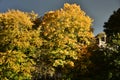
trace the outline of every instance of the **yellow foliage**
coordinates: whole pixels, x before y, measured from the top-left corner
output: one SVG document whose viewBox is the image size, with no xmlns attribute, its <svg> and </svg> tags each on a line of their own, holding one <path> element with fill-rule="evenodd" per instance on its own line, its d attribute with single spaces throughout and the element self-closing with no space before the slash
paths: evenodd
<svg viewBox="0 0 120 80">
<path fill-rule="evenodd" d="M 8 12 L 4 13 L 0 13 L 0 66 L 0 79 L 7 79 L 7 78 L 15 80 L 28 80 L 32 78 L 31 73 L 34 69 L 33 65 L 35 65 L 35 64 L 34 60 L 29 57 L 32 57 L 30 56 L 35 57 L 35 50 L 37 50 L 40 46 L 42 43 L 42 41 L 40 37 L 40 28 L 34 29 L 33 28 L 34 23 L 32 22 L 37 18 L 37 14 L 33 13 L 28 13 L 22 12 L 18 10 L 9 10 Z"/>
<path fill-rule="evenodd" d="M 18 74 L 21 72 L 21 73 L 25 74 L 24 76 L 25 76 L 27 75 L 24 73 L 27 73 L 28 77 L 31 77 L 31 71 L 35 70 L 34 69 L 33 65 L 36 63 L 32 63 L 28 60 L 30 59 L 26 59 L 27 57 L 24 53 L 17 51 L 10 51 L 12 50 L 8 51 L 3 53 L 4 52 L 0 52 L 0 66 L 1 64 L 0 68 L 0 72 L 2 77 L 1 78 L 1 79 L 5 79 L 3 78 L 7 76 L 11 77 L 9 76 L 14 75 L 14 73 Z M 13 73 L 8 74 L 10 71 L 13 72 Z M 16 76 L 18 76 L 17 74 Z"/>
<path fill-rule="evenodd" d="M 25 49 L 30 47 L 32 43 L 32 46 L 37 46 L 37 47 L 41 45 L 41 39 L 39 37 L 39 33 L 40 29 L 39 28 L 35 30 L 36 29 L 31 28 L 33 27 L 33 24 L 32 19 L 33 21 L 36 16 L 37 18 L 37 15 L 33 13 L 28 13 L 22 12 L 18 10 L 9 10 L 9 11 L 5 13 L 1 13 L 0 16 L 0 40 L 1 38 L 0 43 L 1 47 L 5 47 L 6 51 L 8 49 L 14 49 L 12 48 L 16 47 L 20 49 Z"/>
<path fill-rule="evenodd" d="M 31 27 L 34 24 L 31 21 L 29 16 L 28 17 L 27 14 L 18 10 L 8 10 L 8 12 L 5 13 L 2 13 L 2 16 L 0 17 L 1 21 L 4 21 L 3 23 L 4 23 L 4 25 L 11 25 L 11 27 L 17 27 L 18 26 L 18 24 L 24 24 L 24 26 L 26 26 L 26 27 Z M 13 24 L 14 26 L 12 26 Z M 3 19 L 5 19 L 3 20 Z M 4 20 L 5 20 L 5 21 Z"/>
<path fill-rule="evenodd" d="M 93 20 L 88 16 L 87 16 L 83 10 L 81 10 L 80 6 L 79 6 L 75 4 L 71 4 L 65 3 L 63 9 L 58 10 L 54 11 L 50 11 L 46 13 L 43 17 L 41 24 L 41 33 L 43 39 L 44 39 L 43 43 L 44 42 L 43 46 L 41 49 L 45 50 L 49 50 L 45 52 L 50 56 L 49 60 L 52 61 L 53 61 L 53 66 L 57 67 L 58 66 L 60 65 L 63 66 L 67 63 L 71 65 L 72 66 L 74 66 L 74 62 L 73 60 L 81 59 L 81 58 L 83 54 L 87 54 L 87 45 L 88 47 L 91 43 L 91 40 L 94 36 L 92 30 L 92 24 Z M 66 61 L 69 60 L 69 62 Z M 45 49 L 44 48 L 45 46 Z"/>
<path fill-rule="evenodd" d="M 72 61 L 67 61 L 67 63 L 66 64 L 70 67 L 74 67 L 74 62 Z"/>
</svg>

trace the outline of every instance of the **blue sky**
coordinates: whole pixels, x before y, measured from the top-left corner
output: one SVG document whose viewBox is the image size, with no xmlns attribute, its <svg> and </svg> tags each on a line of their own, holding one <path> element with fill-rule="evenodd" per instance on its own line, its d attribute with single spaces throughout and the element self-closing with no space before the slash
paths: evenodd
<svg viewBox="0 0 120 80">
<path fill-rule="evenodd" d="M 80 5 L 81 9 L 85 11 L 87 15 L 88 15 L 92 18 L 94 19 L 93 26 L 91 26 L 95 29 L 94 31 L 95 35 L 99 33 L 100 32 L 102 32 L 103 28 L 104 22 L 106 22 L 110 16 L 111 14 L 112 16 L 114 10 L 115 12 L 119 7 L 120 9 L 120 0 L 0 0 L 0 12 L 5 12 L 9 9 L 17 9 L 27 12 L 35 11 L 37 13 L 41 16 L 45 14 L 44 13 L 48 11 L 53 10 L 59 9 L 63 7 L 63 4 L 67 2 L 68 3 L 76 3 Z"/>
</svg>

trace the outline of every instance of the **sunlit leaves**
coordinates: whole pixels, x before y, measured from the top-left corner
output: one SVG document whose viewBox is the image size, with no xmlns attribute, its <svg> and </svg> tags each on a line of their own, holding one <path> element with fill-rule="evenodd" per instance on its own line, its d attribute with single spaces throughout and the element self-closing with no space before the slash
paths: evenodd
<svg viewBox="0 0 120 80">
<path fill-rule="evenodd" d="M 16 79 L 20 79 L 21 76 L 21 79 L 30 79 L 31 77 L 31 72 L 30 71 L 34 70 L 34 67 L 31 66 L 36 63 L 32 62 L 31 61 L 29 58 L 28 59 L 26 55 L 21 52 L 13 51 L 8 51 L 3 53 L 2 51 L 0 54 L 0 72 L 1 74 L 0 79 L 3 79 L 4 80 L 5 78 L 10 79 L 15 79 L 15 77 L 19 77 Z"/>
<path fill-rule="evenodd" d="M 39 48 L 42 43 L 42 42 L 39 36 L 40 36 L 40 28 L 34 29 L 33 27 L 35 18 L 37 18 L 37 14 L 33 13 L 27 13 L 17 10 L 9 10 L 8 12 L 4 13 L 0 13 L 0 76 L 1 74 L 0 79 L 5 80 L 9 79 L 14 80 L 21 80 L 25 79 L 26 80 L 30 80 L 32 78 L 31 71 L 32 73 L 34 69 L 33 65 L 35 65 L 35 63 L 33 59 L 34 58 L 36 57 L 35 53 L 38 48 Z"/>
<path fill-rule="evenodd" d="M 43 40 L 43 43 L 41 49 L 41 53 L 45 56 L 41 55 L 47 59 L 46 64 L 48 60 L 49 63 L 50 61 L 51 66 L 56 67 L 62 66 L 60 67 L 64 68 L 67 66 L 71 66 L 73 67 L 75 66 L 74 63 L 75 60 L 82 60 L 82 55 L 86 54 L 87 56 L 87 45 L 88 47 L 91 43 L 91 39 L 94 37 L 91 29 L 92 21 L 93 21 L 90 17 L 86 15 L 84 11 L 79 8 L 81 7 L 75 4 L 71 4 L 66 3 L 65 5 L 64 3 L 64 8 L 59 10 L 54 11 L 50 11 L 45 14 L 42 19 L 41 26 L 41 31 L 40 33 Z"/>
<path fill-rule="evenodd" d="M 22 12 L 18 10 L 9 10 L 8 12 L 4 13 L 0 13 L 0 66 L 1 66 L 0 70 L 0 74 L 1 74 L 0 78 L 5 80 L 9 79 L 14 80 L 25 80 L 37 77 L 43 77 L 43 80 L 48 78 L 46 78 L 46 76 L 48 77 L 57 76 L 57 74 L 62 74 L 69 73 L 69 71 L 77 67 L 77 65 L 79 69 L 82 68 L 86 68 L 84 62 L 81 62 L 86 58 L 87 60 L 89 55 L 88 48 L 88 47 L 91 43 L 92 38 L 94 37 L 92 31 L 91 25 L 93 20 L 88 16 L 86 15 L 84 11 L 79 8 L 81 7 L 75 4 L 71 4 L 66 3 L 62 9 L 54 11 L 50 11 L 46 13 L 43 17 L 39 18 L 38 17 L 34 12 L 30 13 Z M 35 76 L 31 76 L 31 71 L 34 75 Z M 60 71 L 59 70 L 59 69 L 64 69 Z"/>
</svg>

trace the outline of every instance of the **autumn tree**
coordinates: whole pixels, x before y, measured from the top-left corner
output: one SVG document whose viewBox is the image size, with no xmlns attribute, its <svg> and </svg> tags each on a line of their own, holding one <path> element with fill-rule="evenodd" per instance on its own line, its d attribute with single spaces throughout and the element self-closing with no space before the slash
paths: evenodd
<svg viewBox="0 0 120 80">
<path fill-rule="evenodd" d="M 91 25 L 92 27 L 92 21 L 93 21 L 90 17 L 86 15 L 84 11 L 79 8 L 81 7 L 75 4 L 70 4 L 66 3 L 63 8 L 55 11 L 50 11 L 46 13 L 45 14 L 42 19 L 41 26 L 41 30 L 40 35 L 43 40 L 43 43 L 38 54 L 41 54 L 39 55 L 38 56 L 38 65 L 37 70 L 40 76 L 55 76 L 59 77 L 64 76 L 68 73 L 72 73 L 70 72 L 73 68 L 77 68 L 77 69 L 77 70 L 81 70 L 86 69 L 86 65 L 83 60 L 88 58 L 87 57 L 89 56 L 89 52 L 87 50 L 88 47 L 91 43 L 93 36 L 94 38 Z M 70 74 L 68 77 L 67 75 L 68 79 L 70 75 L 71 78 Z M 80 67 L 78 68 L 76 67 Z"/>
<path fill-rule="evenodd" d="M 0 13 L 0 79 L 5 80 L 30 80 L 32 77 L 31 72 L 35 69 L 34 67 L 35 63 L 33 59 L 35 56 L 34 52 L 35 53 L 37 49 L 38 48 L 39 48 L 41 44 L 41 40 L 39 36 L 40 29 L 35 29 L 33 28 L 34 24 L 34 21 L 37 16 L 38 15 L 32 12 L 32 13 L 23 12 L 18 10 L 9 10 L 8 12 L 4 13 Z"/>
</svg>

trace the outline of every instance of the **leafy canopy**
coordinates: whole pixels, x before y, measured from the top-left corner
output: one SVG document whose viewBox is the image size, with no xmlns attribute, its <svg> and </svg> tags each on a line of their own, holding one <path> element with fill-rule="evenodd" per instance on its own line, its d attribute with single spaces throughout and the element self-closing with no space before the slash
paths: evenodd
<svg viewBox="0 0 120 80">
<path fill-rule="evenodd" d="M 108 21 L 108 23 L 107 21 L 104 25 L 104 30 L 108 37 L 118 33 L 120 33 L 120 21 L 119 23 L 120 19 L 120 8 L 116 11 L 114 11 L 114 12 L 110 17 Z"/>
<path fill-rule="evenodd" d="M 93 75 L 95 79 L 96 80 L 96 79 L 101 80 L 116 80 L 120 79 L 120 71 L 119 73 L 120 67 L 120 22 L 119 24 L 120 18 L 120 9 L 119 9 L 113 13 L 110 17 L 108 21 L 109 22 L 106 22 L 104 26 L 104 30 L 107 36 L 107 41 L 106 45 L 107 43 L 106 47 L 96 49 L 92 54 L 92 55 L 91 59 L 94 64 L 94 70 L 91 71 L 91 72 L 93 71 Z"/>
<path fill-rule="evenodd" d="M 35 63 L 31 56 L 34 57 L 36 49 L 40 47 L 41 43 L 41 39 L 39 37 L 39 29 L 33 29 L 33 24 L 34 26 L 33 20 L 38 16 L 34 13 L 27 13 L 17 10 L 9 10 L 8 12 L 4 13 L 0 13 L 0 79 L 5 80 L 11 79 L 12 80 L 21 80 L 26 79 L 24 80 L 31 79 L 32 76 L 31 73 L 34 69 L 33 65 L 35 65 Z"/>
<path fill-rule="evenodd" d="M 43 40 L 43 43 L 41 48 L 40 57 L 45 57 L 41 59 L 45 59 L 44 65 L 46 66 L 50 66 L 52 67 L 51 69 L 53 72 L 55 68 L 60 67 L 64 68 L 67 66 L 74 67 L 75 65 L 75 60 L 80 60 L 81 59 L 83 54 L 86 54 L 87 56 L 87 46 L 91 44 L 91 41 L 94 36 L 93 35 L 91 26 L 93 21 L 90 17 L 86 15 L 84 11 L 79 8 L 81 7 L 75 4 L 71 4 L 65 3 L 63 9 L 58 10 L 54 11 L 50 11 L 45 14 L 42 19 L 41 26 L 41 31 L 40 33 Z M 41 72 L 41 74 L 45 72 L 45 71 L 43 72 Z M 50 73 L 46 73 L 48 74 Z M 42 66 L 42 63 L 41 64 Z"/>
</svg>

